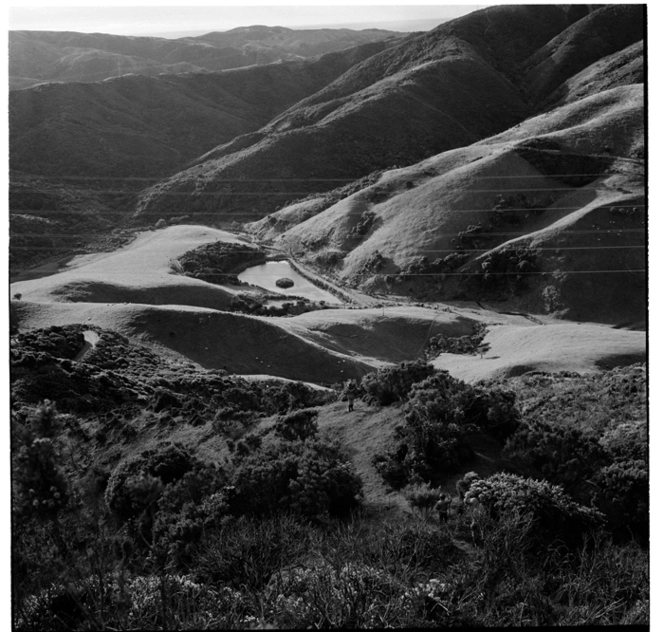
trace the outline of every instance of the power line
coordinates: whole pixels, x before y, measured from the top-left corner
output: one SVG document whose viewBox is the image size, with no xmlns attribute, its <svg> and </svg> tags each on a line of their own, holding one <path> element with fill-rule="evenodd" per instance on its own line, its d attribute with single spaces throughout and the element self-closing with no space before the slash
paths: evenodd
<svg viewBox="0 0 664 632">
<path fill-rule="evenodd" d="M 648 270 L 642 269 L 604 269 L 602 270 L 556 270 L 536 272 L 456 272 L 434 273 L 418 273 L 410 274 L 404 273 L 392 275 L 383 273 L 378 273 L 375 275 L 384 277 L 391 276 L 418 277 L 437 276 L 489 276 L 524 276 L 526 275 L 531 276 L 553 274 L 557 273 L 568 274 L 583 274 L 640 273 L 644 273 Z"/>
<path fill-rule="evenodd" d="M 534 207 L 528 208 L 524 207 L 497 209 L 442 209 L 441 213 L 449 214 L 462 213 L 489 213 L 499 211 L 506 213 L 513 212 L 552 211 L 576 211 L 586 207 L 573 206 L 571 207 Z M 616 207 L 620 208 L 625 207 L 638 207 L 645 208 L 647 204 L 627 202 L 615 202 L 610 204 L 608 203 L 594 209 L 596 211 L 604 211 L 611 212 L 612 208 Z M 30 214 L 38 217 L 42 217 L 42 215 L 34 215 L 42 209 L 21 209 L 11 208 L 9 213 L 18 214 Z M 75 214 L 77 211 L 72 211 L 57 209 L 50 211 L 45 211 L 43 215 L 59 214 Z M 185 211 L 184 215 L 208 214 L 214 211 L 197 210 Z M 246 215 L 252 213 L 248 211 L 246 212 L 232 212 L 224 213 L 223 216 L 234 215 Z M 78 214 L 89 214 L 102 215 L 89 210 L 78 211 Z M 361 216 L 363 211 L 350 211 L 347 215 L 356 215 Z M 118 214 L 118 211 L 109 211 L 108 214 Z"/>
<path fill-rule="evenodd" d="M 595 270 L 562 270 L 514 272 L 510 271 L 502 272 L 452 272 L 430 273 L 375 273 L 376 276 L 389 277 L 436 277 L 459 276 L 467 277 L 472 276 L 543 276 L 562 272 L 564 274 L 602 274 L 625 273 L 646 273 L 647 269 L 597 269 Z M 73 272 L 80 274 L 79 278 L 72 279 L 71 283 L 80 282 L 97 283 L 104 284 L 104 281 L 90 277 L 85 277 L 83 272 L 76 268 L 69 270 L 65 268 L 59 272 Z M 118 278 L 125 279 L 132 273 L 116 272 L 105 272 L 103 278 Z M 141 274 L 141 278 L 163 278 L 163 273 L 146 272 Z M 184 274 L 163 271 L 174 277 L 185 277 L 190 279 L 204 281 L 204 280 Z M 230 274 L 237 276 L 243 273 L 229 273 L 209 274 L 205 275 L 206 278 L 226 276 Z M 261 273 L 261 277 L 281 278 L 284 274 L 268 273 Z M 128 284 L 127 288 L 132 289 Z"/>
<path fill-rule="evenodd" d="M 40 180 L 52 180 L 56 181 L 65 180 L 98 181 L 139 181 L 168 182 L 173 176 L 82 176 L 63 176 L 22 173 L 18 178 L 32 178 Z M 645 177 L 645 174 L 635 173 L 618 172 L 590 173 L 567 173 L 551 175 L 541 174 L 473 176 L 473 180 L 513 179 L 579 177 L 609 177 L 615 175 L 627 175 Z M 308 177 L 292 178 L 214 178 L 214 182 L 322 182 L 359 182 L 367 176 L 360 176 L 356 177 L 332 178 L 314 178 Z M 433 174 L 424 174 L 428 180 L 452 174 L 454 170 Z M 388 186 L 392 183 L 384 183 L 376 182 L 366 186 Z M 385 169 L 384 174 L 409 167 L 399 167 L 395 169 Z M 185 168 L 181 173 L 195 169 L 196 167 Z M 413 178 L 421 177 L 421 173 L 414 173 Z M 193 173 L 191 177 L 197 177 Z"/>
<path fill-rule="evenodd" d="M 614 249 L 645 248 L 645 245 L 637 244 L 630 244 L 626 245 L 588 246 L 531 246 L 536 250 L 549 250 L 553 251 L 560 250 L 591 250 Z M 581 234 L 634 233 L 644 234 L 644 231 L 639 229 L 599 229 L 595 231 L 567 231 L 562 235 L 566 237 Z M 27 236 L 32 239 L 39 237 L 45 238 L 52 237 L 72 237 L 89 236 L 89 233 L 49 233 L 38 235 L 31 233 L 15 233 L 10 235 L 10 239 L 14 239 Z M 426 249 L 418 250 L 418 252 L 482 252 L 499 248 L 500 244 L 496 246 L 484 248 L 474 248 Z M 503 236 L 513 235 L 518 236 L 528 237 L 528 234 L 518 233 L 489 233 L 488 235 Z M 50 250 L 50 248 L 35 246 L 15 246 L 15 248 L 33 250 L 46 249 Z M 486 236 L 488 234 L 478 233 L 474 233 L 470 236 Z M 449 234 L 444 236 L 457 235 L 455 234 Z"/>
</svg>

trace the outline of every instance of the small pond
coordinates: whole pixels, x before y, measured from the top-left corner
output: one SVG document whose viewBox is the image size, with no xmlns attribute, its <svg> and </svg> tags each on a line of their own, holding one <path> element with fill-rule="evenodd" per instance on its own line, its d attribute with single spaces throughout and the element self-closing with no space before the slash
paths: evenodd
<svg viewBox="0 0 664 632">
<path fill-rule="evenodd" d="M 300 296 L 313 301 L 324 301 L 331 304 L 339 304 L 343 302 L 332 294 L 317 287 L 293 269 L 288 261 L 272 261 L 261 265 L 249 267 L 237 275 L 240 281 L 263 288 L 272 292 L 288 295 Z M 280 288 L 276 285 L 276 281 L 281 278 L 289 278 L 294 282 L 294 286 L 287 288 Z"/>
</svg>

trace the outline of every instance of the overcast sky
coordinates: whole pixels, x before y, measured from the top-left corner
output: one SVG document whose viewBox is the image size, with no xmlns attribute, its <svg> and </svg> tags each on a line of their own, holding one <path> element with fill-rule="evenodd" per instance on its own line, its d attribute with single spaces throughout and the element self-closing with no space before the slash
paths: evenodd
<svg viewBox="0 0 664 632">
<path fill-rule="evenodd" d="M 362 3 L 306 3 L 290 6 L 283 4 L 267 4 L 264 0 L 259 5 L 250 3 L 240 6 L 217 2 L 212 6 L 167 6 L 162 1 L 161 6 L 151 6 L 144 1 L 141 6 L 89 6 L 55 6 L 46 2 L 37 3 L 43 6 L 22 5 L 9 8 L 9 30 L 67 30 L 85 32 L 98 32 L 125 35 L 156 35 L 167 36 L 184 32 L 224 30 L 256 24 L 287 27 L 346 26 L 389 28 L 388 24 L 399 23 L 403 24 L 429 20 L 443 21 L 475 10 L 484 5 L 468 4 L 447 5 L 421 4 L 381 5 Z"/>
</svg>

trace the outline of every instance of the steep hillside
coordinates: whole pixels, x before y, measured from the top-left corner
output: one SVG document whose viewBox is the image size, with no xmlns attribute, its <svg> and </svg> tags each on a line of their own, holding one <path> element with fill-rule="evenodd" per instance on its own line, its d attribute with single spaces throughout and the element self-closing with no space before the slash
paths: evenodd
<svg viewBox="0 0 664 632">
<path fill-rule="evenodd" d="M 573 102 L 601 91 L 624 85 L 644 83 L 644 50 L 643 41 L 639 41 L 612 55 L 607 56 L 592 64 L 564 82 L 550 95 L 545 103 L 544 107 L 550 109 Z"/>
<path fill-rule="evenodd" d="M 564 82 L 601 59 L 614 54 L 642 40 L 644 36 L 645 5 L 609 5 L 601 7 L 576 23 L 554 38 L 528 59 L 525 65 L 525 80 L 528 90 L 535 102 L 540 103 Z"/>
<path fill-rule="evenodd" d="M 174 39 L 122 36 L 94 33 L 31 31 L 9 31 L 9 71 L 11 88 L 21 88 L 43 82 L 95 82 L 129 73 L 154 76 L 164 73 L 173 74 L 195 71 L 216 71 L 315 56 L 397 36 L 397 33 L 376 29 L 357 31 L 346 29 L 329 29 L 295 30 L 279 27 L 254 26 L 234 29 L 226 32 L 214 32 L 198 37 Z"/>
<path fill-rule="evenodd" d="M 182 167 L 189 161 L 212 147 L 258 128 L 294 103 L 323 87 L 356 63 L 384 49 L 387 44 L 378 42 L 347 51 L 332 53 L 313 60 L 260 66 L 217 73 L 168 75 L 153 77 L 132 75 L 95 83 L 52 84 L 11 92 L 9 97 L 10 161 L 12 169 L 40 175 L 124 177 L 162 176 Z"/>
<path fill-rule="evenodd" d="M 257 133 L 239 138 L 202 156 L 196 166 L 144 192 L 136 206 L 136 221 L 147 222 L 176 213 L 183 195 L 190 200 L 192 210 L 208 222 L 229 214 L 264 215 L 303 195 L 326 191 L 378 169 L 409 164 L 452 148 L 468 145 L 517 124 L 531 115 L 532 96 L 523 84 L 523 65 L 545 45 L 585 15 L 583 9 L 571 11 L 561 7 L 517 7 L 501 6 L 479 11 L 447 23 L 421 36 L 413 37 L 354 66 L 336 80 L 279 116 Z M 261 174 L 261 182 L 255 182 L 255 174 Z"/>
<path fill-rule="evenodd" d="M 530 120 L 502 134 L 467 147 L 446 152 L 408 168 L 386 172 L 379 181 L 302 222 L 303 215 L 285 208 L 274 223 L 266 219 L 249 226 L 263 236 L 283 231 L 274 243 L 349 282 L 383 292 L 412 293 L 443 299 L 458 298 L 507 301 L 520 309 L 614 323 L 642 322 L 645 316 L 645 208 L 643 172 L 643 86 L 634 85 L 608 90 Z"/>
</svg>

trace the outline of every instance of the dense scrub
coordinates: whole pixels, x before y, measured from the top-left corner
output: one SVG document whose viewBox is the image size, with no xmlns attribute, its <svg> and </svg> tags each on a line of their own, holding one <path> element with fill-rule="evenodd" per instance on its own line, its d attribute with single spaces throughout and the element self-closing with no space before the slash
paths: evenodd
<svg viewBox="0 0 664 632">
<path fill-rule="evenodd" d="M 514 405 L 515 395 L 510 391 L 474 387 L 454 378 L 444 371 L 435 371 L 432 366 L 421 362 L 415 363 L 402 363 L 399 369 L 364 377 L 363 381 L 372 384 L 374 380 L 393 391 L 395 381 L 405 402 L 403 423 L 395 432 L 395 447 L 386 454 L 374 455 L 374 462 L 380 473 L 391 486 L 400 487 L 409 483 L 440 482 L 442 478 L 458 470 L 475 456 L 468 440 L 472 434 L 483 432 L 502 443 L 518 426 L 518 416 Z M 387 403 L 394 401 L 384 398 L 378 402 Z M 374 384 L 374 390 L 381 392 Z"/>
<path fill-rule="evenodd" d="M 395 449 L 377 459 L 414 508 L 412 518 L 379 524 L 363 513 L 362 483 L 341 448 L 320 432 L 316 420 L 325 396 L 302 385 L 259 385 L 157 361 L 139 381 L 140 369 L 151 353 L 105 330 L 96 330 L 100 341 L 79 360 L 77 346 L 88 327 L 49 329 L 15 339 L 12 423 L 13 622 L 18 629 L 198 629 L 276 627 L 409 627 L 621 624 L 648 623 L 647 482 L 647 445 L 641 366 L 616 370 L 597 376 L 535 374 L 493 384 L 468 385 L 422 362 L 406 363 L 364 377 L 365 398 L 401 408 L 404 420 L 395 437 Z M 145 420 L 170 417 L 179 428 L 190 413 L 228 445 L 228 457 L 214 462 L 195 445 L 164 438 L 113 462 L 100 462 L 97 455 L 104 446 L 85 424 L 125 424 L 106 438 L 129 448 L 154 431 Z M 89 405 L 102 406 L 85 413 L 37 401 L 40 385 L 62 395 L 47 377 L 64 362 L 86 385 L 105 371 L 146 397 L 117 405 L 90 389 Z M 467 471 L 473 457 L 470 438 L 479 432 L 500 444 L 513 472 L 481 476 Z M 457 490 L 446 524 L 438 523 L 431 512 L 438 488 L 456 470 Z M 613 410 L 589 403 L 612 402 Z"/>
<path fill-rule="evenodd" d="M 232 283 L 239 284 L 237 277 L 233 272 L 239 268 L 262 263 L 266 260 L 266 254 L 259 248 L 248 244 L 222 241 L 215 242 L 203 245 L 178 257 L 171 266 L 174 272 L 216 284 Z"/>
<path fill-rule="evenodd" d="M 19 334 L 12 339 L 10 360 L 11 372 L 11 394 L 16 403 L 35 405 L 45 398 L 58 403 L 58 411 L 112 422 L 125 417 L 128 411 L 140 409 L 149 411 L 166 420 L 202 425 L 212 421 L 218 425 L 239 417 L 250 420 L 303 407 L 319 405 L 329 400 L 330 396 L 326 391 L 314 390 L 299 382 L 268 381 L 252 382 L 239 377 L 230 377 L 222 370 L 202 370 L 186 365 L 169 363 L 145 347 L 133 343 L 119 334 L 93 326 L 72 325 L 64 327 L 56 327 Z M 85 331 L 94 333 L 98 338 L 96 344 L 85 349 Z M 80 361 L 72 360 L 83 351 Z"/>
<path fill-rule="evenodd" d="M 646 553 L 632 544 L 614 545 L 598 531 L 598 513 L 574 503 L 556 486 L 502 474 L 472 483 L 465 496 L 480 499 L 486 510 L 478 518 L 461 502 L 445 527 L 423 520 L 364 527 L 362 519 L 340 522 L 332 519 L 312 521 L 296 510 L 307 490 L 285 484 L 283 463 L 295 454 L 301 459 L 312 446 L 309 439 L 276 440 L 302 449 L 290 451 L 262 449 L 242 457 L 231 486 L 225 472 L 209 468 L 180 446 L 171 444 L 118 468 L 106 482 L 98 475 L 78 480 L 66 471 L 55 412 L 47 405 L 38 410 L 29 427 L 23 427 L 20 454 L 32 451 L 34 458 L 15 460 L 13 589 L 14 619 L 17 629 L 199 629 L 276 627 L 413 627 L 647 623 L 648 585 Z M 327 483 L 308 472 L 312 495 L 324 496 Z M 267 490 L 262 487 L 269 478 L 259 475 L 275 463 L 281 473 Z M 44 499 L 37 483 L 53 473 L 58 473 Z M 261 503 L 267 500 L 275 510 L 281 499 L 288 499 L 288 507 L 264 514 Z M 105 488 L 106 502 L 100 502 L 99 490 Z"/>
<path fill-rule="evenodd" d="M 473 355 L 478 353 L 478 349 L 481 345 L 486 334 L 487 329 L 486 325 L 476 323 L 473 327 L 473 334 L 469 335 L 452 337 L 440 334 L 429 339 L 425 349 L 425 355 L 427 359 L 431 359 L 442 353 L 451 353 L 465 355 Z"/>
</svg>

